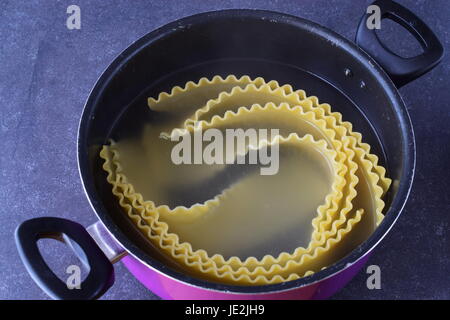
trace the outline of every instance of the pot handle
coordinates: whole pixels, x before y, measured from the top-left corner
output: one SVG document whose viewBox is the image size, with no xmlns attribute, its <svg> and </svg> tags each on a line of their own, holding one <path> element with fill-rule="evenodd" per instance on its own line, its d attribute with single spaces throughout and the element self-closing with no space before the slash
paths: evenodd
<svg viewBox="0 0 450 320">
<path fill-rule="evenodd" d="M 69 299 L 73 300 L 90 299 L 96 299 L 106 292 L 114 282 L 114 271 L 111 263 L 96 243 L 83 226 L 77 223 L 66 219 L 50 217 L 42 217 L 28 220 L 19 225 L 15 233 L 15 240 L 21 259 L 30 275 L 40 288 L 44 290 L 48 295 L 55 299 Z M 43 258 L 38 248 L 37 241 L 43 238 L 52 238 L 66 243 L 89 271 L 87 277 L 82 281 L 78 287 L 70 289 L 68 285 L 58 278 L 55 274 L 49 267 Z"/>
<path fill-rule="evenodd" d="M 359 24 L 356 36 L 356 44 L 374 58 L 386 72 L 397 86 L 400 87 L 412 81 L 433 68 L 441 61 L 444 51 L 443 47 L 439 40 L 429 27 L 419 18 L 413 13 L 404 7 L 393 1 L 389 0 L 378 0 L 372 3 L 380 8 L 381 19 L 385 18 L 390 19 L 399 24 L 412 34 L 420 43 L 424 51 L 423 53 L 417 56 L 409 58 L 403 58 L 394 53 L 382 44 L 374 29 L 369 29 L 366 23 L 371 15 L 367 12 L 362 18 Z"/>
</svg>

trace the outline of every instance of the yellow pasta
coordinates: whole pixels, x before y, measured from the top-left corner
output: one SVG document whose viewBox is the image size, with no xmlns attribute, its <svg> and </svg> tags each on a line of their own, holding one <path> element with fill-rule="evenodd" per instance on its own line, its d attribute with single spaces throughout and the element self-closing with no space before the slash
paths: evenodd
<svg viewBox="0 0 450 320">
<path fill-rule="evenodd" d="M 343 121 L 340 113 L 332 112 L 329 104 L 320 104 L 316 97 L 307 97 L 303 90 L 294 91 L 290 85 L 281 86 L 275 81 L 266 82 L 261 78 L 251 79 L 247 76 L 222 78 L 217 76 L 210 80 L 202 78 L 198 83 L 188 82 L 184 88 L 176 87 L 169 93 L 161 93 L 157 99 L 149 98 L 149 107 L 154 111 L 170 114 L 169 121 L 146 126 L 140 139 L 117 141 L 103 147 L 100 156 L 105 160 L 103 168 L 108 172 L 108 181 L 125 212 L 156 246 L 189 273 L 212 281 L 249 285 L 274 283 L 292 280 L 319 271 L 337 261 L 366 239 L 381 221 L 384 204 L 382 197 L 389 187 L 390 179 L 385 176 L 385 169 L 378 165 L 378 157 L 370 153 L 370 146 L 364 143 L 360 134 L 353 131 L 350 123 Z M 197 133 L 198 130 L 214 129 L 223 132 L 229 129 L 279 129 L 278 135 L 260 145 L 245 145 L 244 155 L 251 150 L 277 146 L 280 151 L 280 172 L 273 176 L 262 176 L 253 169 L 244 170 L 239 179 L 223 186 L 210 197 L 185 205 L 176 202 L 173 196 L 181 190 L 191 198 L 198 196 L 192 189 L 228 172 L 230 166 L 222 164 L 194 165 L 174 165 L 169 158 L 174 146 L 171 136 Z M 290 235 L 285 241 L 278 239 L 284 234 Z M 267 199 L 275 201 L 271 206 Z"/>
</svg>

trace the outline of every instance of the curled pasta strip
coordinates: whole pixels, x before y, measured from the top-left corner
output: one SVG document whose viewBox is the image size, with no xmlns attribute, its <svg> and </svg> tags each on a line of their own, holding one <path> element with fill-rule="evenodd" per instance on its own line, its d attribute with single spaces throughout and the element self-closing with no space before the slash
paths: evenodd
<svg viewBox="0 0 450 320">
<path fill-rule="evenodd" d="M 181 241 L 177 234 L 169 232 L 169 225 L 160 219 L 165 216 L 194 219 L 200 217 L 226 197 L 227 189 L 213 199 L 187 207 L 180 206 L 172 209 L 166 205 L 156 206 L 151 200 L 147 200 L 128 182 L 120 164 L 120 155 L 113 142 L 102 149 L 100 155 L 105 161 L 103 167 L 108 173 L 108 181 L 113 187 L 113 192 L 118 198 L 120 204 L 135 223 L 153 242 L 171 257 L 186 267 L 190 272 L 211 280 L 228 283 L 255 284 L 266 284 L 292 280 L 316 272 L 333 263 L 347 253 L 345 247 L 357 245 L 367 237 L 367 229 L 373 219 L 377 226 L 383 218 L 382 211 L 384 204 L 381 198 L 389 186 L 391 179 L 385 178 L 385 169 L 378 165 L 378 158 L 370 152 L 370 146 L 364 143 L 360 134 L 352 131 L 351 123 L 343 122 L 340 113 L 332 112 L 328 104 L 319 104 L 317 97 L 307 97 L 303 90 L 294 91 L 290 85 L 281 86 L 275 81 L 266 82 L 261 78 L 251 79 L 245 75 L 239 79 L 231 75 L 224 79 L 217 76 L 210 80 L 203 78 L 197 83 L 189 82 L 183 87 L 174 87 L 170 94 L 162 93 L 155 99 L 149 98 L 149 104 L 152 110 L 177 113 L 175 101 L 190 101 L 182 113 L 181 129 L 173 124 L 159 128 L 164 136 L 168 137 L 176 130 L 195 130 L 195 125 L 199 123 L 206 128 L 224 127 L 242 117 L 247 121 L 253 117 L 261 120 L 266 115 L 282 114 L 294 120 L 304 121 L 314 128 L 313 132 L 298 132 L 292 127 L 270 143 L 289 143 L 299 144 L 307 142 L 321 149 L 334 164 L 335 177 L 332 190 L 318 210 L 318 215 L 312 220 L 313 232 L 308 248 L 299 247 L 292 253 L 284 252 L 275 257 L 268 255 L 259 260 L 252 256 L 243 261 L 236 256 L 226 259 L 220 254 L 209 255 L 204 249 L 194 250 L 189 242 Z M 355 210 L 352 203 L 357 195 L 357 186 L 362 178 L 369 187 L 373 208 Z"/>
</svg>

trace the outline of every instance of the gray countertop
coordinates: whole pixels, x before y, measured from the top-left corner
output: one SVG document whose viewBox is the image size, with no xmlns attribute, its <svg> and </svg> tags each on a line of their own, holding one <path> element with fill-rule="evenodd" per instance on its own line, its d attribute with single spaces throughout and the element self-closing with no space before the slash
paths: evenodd
<svg viewBox="0 0 450 320">
<path fill-rule="evenodd" d="M 87 227 L 96 220 L 82 189 L 76 164 L 76 142 L 77 128 L 84 102 L 100 74 L 119 53 L 134 41 L 148 32 L 170 21 L 199 12 L 228 8 L 257 8 L 285 12 L 315 21 L 353 40 L 358 21 L 370 2 L 361 0 L 243 1 L 180 1 L 164 0 L 142 1 L 28 1 L 2 0 L 0 4 L 0 135 L 0 255 L 0 299 L 44 299 L 48 298 L 33 282 L 20 261 L 13 239 L 13 231 L 19 223 L 29 218 L 41 216 L 57 216 L 75 220 Z M 433 70 L 400 90 L 411 116 L 417 138 L 417 170 L 411 196 L 400 219 L 388 235 L 376 249 L 368 264 L 380 265 L 382 286 L 380 290 L 369 290 L 366 286 L 367 274 L 363 271 L 333 298 L 340 299 L 396 299 L 413 298 L 450 299 L 450 208 L 449 201 L 450 179 L 450 160 L 449 61 L 446 56 L 443 62 Z M 447 0 L 397 0 L 420 16 L 435 32 L 447 48 L 449 43 L 449 4 Z M 116 283 L 102 299 L 153 299 L 158 298 L 143 287 L 119 262 L 115 265 Z M 64 246 L 48 240 L 41 250 L 60 275 L 70 259 Z M 67 8 L 71 3 L 81 7 L 81 30 L 66 29 Z M 385 37 L 405 52 L 415 48 L 402 33 L 388 32 Z"/>
</svg>

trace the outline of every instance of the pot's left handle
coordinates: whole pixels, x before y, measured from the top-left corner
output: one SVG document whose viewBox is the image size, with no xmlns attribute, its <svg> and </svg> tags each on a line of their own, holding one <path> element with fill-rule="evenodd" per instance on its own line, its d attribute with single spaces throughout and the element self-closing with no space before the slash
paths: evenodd
<svg viewBox="0 0 450 320">
<path fill-rule="evenodd" d="M 96 299 L 106 292 L 114 282 L 114 274 L 113 265 L 84 227 L 77 223 L 66 219 L 50 217 L 43 217 L 25 221 L 16 229 L 15 238 L 17 247 L 21 258 L 27 270 L 35 282 L 50 296 L 55 299 Z M 79 259 L 88 269 L 89 273 L 79 287 L 70 289 L 68 285 L 57 277 L 44 260 L 37 245 L 38 240 L 43 238 L 51 238 L 65 242 L 69 246 Z"/>
</svg>

